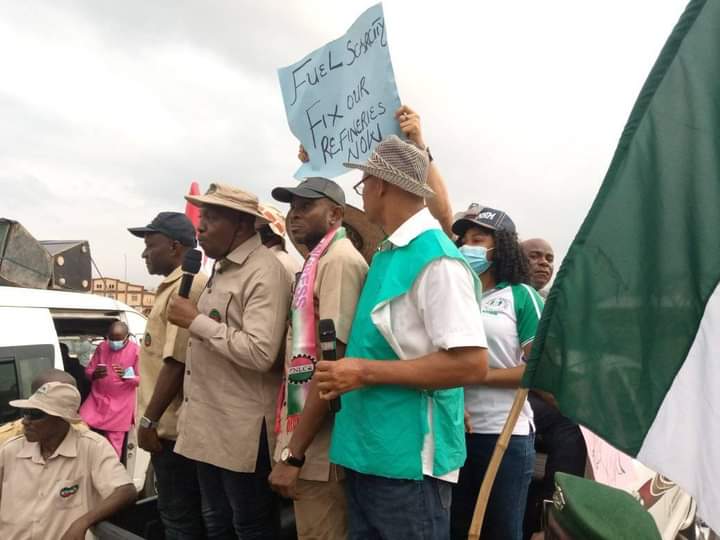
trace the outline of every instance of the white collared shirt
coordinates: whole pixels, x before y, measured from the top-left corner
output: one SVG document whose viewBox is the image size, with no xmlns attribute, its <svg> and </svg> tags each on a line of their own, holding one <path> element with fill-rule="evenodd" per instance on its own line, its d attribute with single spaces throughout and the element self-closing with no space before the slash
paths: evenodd
<svg viewBox="0 0 720 540">
<path fill-rule="evenodd" d="M 407 293 L 377 306 L 371 315 L 374 324 L 400 359 L 413 359 L 436 351 L 462 347 L 488 347 L 480 310 L 475 294 L 473 278 L 468 267 L 457 260 L 444 257 L 433 261 L 419 274 L 412 287 Z M 424 208 L 401 225 L 387 240 L 395 247 L 404 247 L 421 234 L 431 229 L 440 229 L 438 222 L 433 218 L 428 209 Z M 428 422 L 429 430 L 425 437 L 422 453 L 423 474 L 433 477 L 434 445 L 432 419 L 432 400 L 428 400 Z M 458 482 L 458 469 L 438 478 L 451 482 Z"/>
</svg>

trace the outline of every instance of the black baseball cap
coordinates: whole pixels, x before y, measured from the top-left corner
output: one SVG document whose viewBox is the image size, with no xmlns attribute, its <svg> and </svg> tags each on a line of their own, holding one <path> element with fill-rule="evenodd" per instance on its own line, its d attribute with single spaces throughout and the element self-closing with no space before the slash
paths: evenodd
<svg viewBox="0 0 720 540">
<path fill-rule="evenodd" d="M 149 225 L 142 227 L 128 228 L 128 231 L 135 236 L 143 238 L 149 234 L 160 233 L 180 243 L 185 246 L 193 248 L 196 247 L 196 234 L 195 229 L 191 221 L 185 214 L 177 212 L 160 212 L 152 221 Z"/>
<path fill-rule="evenodd" d="M 472 226 L 478 226 L 497 231 L 501 231 L 516 232 L 516 228 L 514 223 L 510 217 L 503 211 L 488 207 L 484 207 L 476 203 L 472 203 L 465 212 L 462 212 L 458 218 L 453 222 L 452 230 L 456 235 L 461 236 Z"/>
<path fill-rule="evenodd" d="M 273 198 L 278 201 L 286 203 L 290 203 L 293 196 L 310 199 L 316 199 L 325 197 L 342 206 L 346 205 L 344 191 L 337 183 L 329 179 L 320 177 L 311 177 L 307 178 L 295 187 L 278 187 L 273 189 L 271 193 Z"/>
</svg>

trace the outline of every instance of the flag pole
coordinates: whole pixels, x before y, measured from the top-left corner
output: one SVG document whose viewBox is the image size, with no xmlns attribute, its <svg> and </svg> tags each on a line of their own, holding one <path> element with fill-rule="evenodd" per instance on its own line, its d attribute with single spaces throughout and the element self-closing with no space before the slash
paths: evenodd
<svg viewBox="0 0 720 540">
<path fill-rule="evenodd" d="M 516 393 L 514 399 L 511 409 L 502 431 L 498 438 L 480 489 L 474 512 L 472 521 L 468 535 L 468 540 L 479 540 L 486 509 L 489 501 L 489 497 L 501 462 L 508 444 L 510 438 L 526 400 L 529 390 L 526 388 L 519 388 Z"/>
</svg>

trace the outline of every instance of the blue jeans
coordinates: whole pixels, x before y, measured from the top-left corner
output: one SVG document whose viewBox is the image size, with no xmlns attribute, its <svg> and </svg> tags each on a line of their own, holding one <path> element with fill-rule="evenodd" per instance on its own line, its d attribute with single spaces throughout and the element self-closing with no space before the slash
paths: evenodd
<svg viewBox="0 0 720 540">
<path fill-rule="evenodd" d="M 201 511 L 200 492 L 198 482 L 195 462 L 174 452 L 175 441 L 161 439 L 163 450 L 159 453 L 151 453 L 151 459 L 157 481 L 158 497 L 157 506 L 164 527 L 166 540 L 201 540 L 205 537 Z"/>
<path fill-rule="evenodd" d="M 482 529 L 481 537 L 486 540 L 522 540 L 524 514 L 529 484 L 531 480 L 535 455 L 534 446 L 534 433 L 526 436 L 518 435 L 511 436 L 492 489 Z M 453 491 L 453 502 L 451 514 L 451 535 L 453 539 L 466 539 L 471 522 L 480 487 L 499 435 L 487 434 L 466 434 L 467 460 L 460 472 L 459 481 Z"/>
<path fill-rule="evenodd" d="M 266 434 L 264 428 L 261 434 L 255 472 L 251 473 L 242 473 L 228 470 L 210 464 L 197 462 L 198 479 L 202 496 L 202 511 L 208 539 L 227 540 L 272 540 L 279 537 L 279 501 L 276 495 L 271 491 L 268 480 L 271 468 Z"/>
<path fill-rule="evenodd" d="M 345 482 L 348 508 L 348 540 L 445 540 L 449 538 L 449 512 L 452 494 L 452 487 L 450 483 L 426 476 L 422 481 L 394 479 L 359 473 L 346 468 L 346 478 Z"/>
</svg>

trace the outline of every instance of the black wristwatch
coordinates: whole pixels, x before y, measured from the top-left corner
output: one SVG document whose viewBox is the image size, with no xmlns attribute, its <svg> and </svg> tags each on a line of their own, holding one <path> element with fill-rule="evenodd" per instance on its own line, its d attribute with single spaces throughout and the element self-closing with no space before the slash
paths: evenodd
<svg viewBox="0 0 720 540">
<path fill-rule="evenodd" d="M 299 458 L 294 456 L 289 448 L 285 447 L 281 452 L 280 458 L 282 462 L 288 465 L 299 468 L 303 466 L 305 461 L 305 457 Z"/>
</svg>

